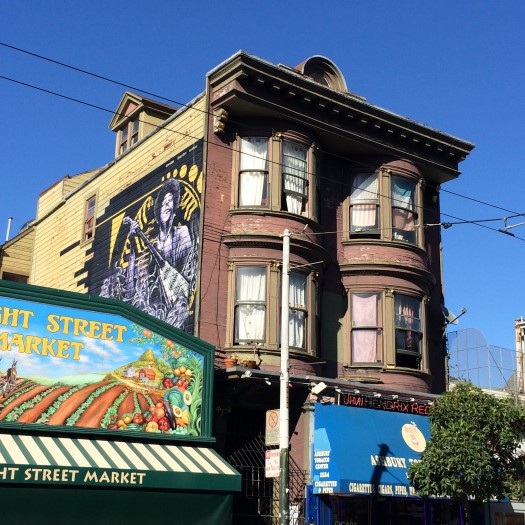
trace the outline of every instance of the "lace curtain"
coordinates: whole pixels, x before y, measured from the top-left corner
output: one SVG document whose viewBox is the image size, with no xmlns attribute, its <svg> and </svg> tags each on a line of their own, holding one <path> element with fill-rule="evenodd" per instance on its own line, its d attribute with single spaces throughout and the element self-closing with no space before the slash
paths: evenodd
<svg viewBox="0 0 525 525">
<path fill-rule="evenodd" d="M 283 188 L 286 195 L 286 210 L 292 213 L 300 214 L 307 194 L 307 147 L 291 142 L 283 141 Z"/>
</svg>

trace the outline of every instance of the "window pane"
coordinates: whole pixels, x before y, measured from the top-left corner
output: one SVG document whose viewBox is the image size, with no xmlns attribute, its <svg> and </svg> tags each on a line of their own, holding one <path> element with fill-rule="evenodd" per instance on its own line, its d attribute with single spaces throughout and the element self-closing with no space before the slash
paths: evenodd
<svg viewBox="0 0 525 525">
<path fill-rule="evenodd" d="M 283 141 L 283 157 L 282 161 L 283 167 L 283 190 L 286 196 L 285 203 L 286 210 L 292 213 L 300 214 L 303 209 L 303 203 L 307 200 L 308 192 L 307 157 L 308 149 L 302 145 L 287 141 Z"/>
<path fill-rule="evenodd" d="M 306 295 L 307 275 L 297 272 L 290 272 L 289 283 L 289 345 L 293 347 L 302 348 L 306 348 L 306 338 L 307 314 Z"/>
<path fill-rule="evenodd" d="M 95 215 L 96 195 L 87 200 L 85 204 L 84 225 L 84 240 L 91 239 L 93 237 L 94 229 Z"/>
<path fill-rule="evenodd" d="M 416 227 L 417 215 L 415 203 L 416 187 L 415 183 L 400 177 L 392 176 L 392 235 L 394 240 L 402 240 L 413 243 L 417 242 L 417 234 Z"/>
<path fill-rule="evenodd" d="M 235 341 L 260 341 L 264 340 L 265 315 L 266 307 L 266 269 L 262 267 L 237 267 L 236 294 L 235 325 Z"/>
<path fill-rule="evenodd" d="M 411 181 L 400 177 L 392 176 L 392 206 L 414 211 L 415 209 L 415 184 Z"/>
<path fill-rule="evenodd" d="M 378 178 L 376 173 L 364 173 L 354 176 L 350 193 L 350 204 L 351 208 L 350 213 L 350 231 L 354 233 L 370 231 L 371 230 L 378 230 L 379 226 L 378 213 Z"/>
<path fill-rule="evenodd" d="M 240 170 L 243 171 L 267 171 L 268 167 L 267 162 L 268 138 L 252 137 L 249 138 L 241 138 L 241 147 Z"/>
<path fill-rule="evenodd" d="M 239 179 L 239 206 L 263 206 L 267 205 L 268 167 L 268 139 L 264 138 L 251 137 L 251 138 L 241 138 L 240 172 Z"/>
<path fill-rule="evenodd" d="M 422 329 L 421 318 L 421 303 L 420 299 L 412 297 L 400 295 L 395 295 L 395 316 L 396 338 L 396 352 L 417 354 L 419 356 L 421 352 Z"/>
<path fill-rule="evenodd" d="M 378 311 L 379 301 L 379 294 L 351 294 L 352 336 L 351 335 L 352 354 L 352 363 L 361 362 L 377 362 L 381 361 L 380 349 L 378 333 L 379 333 Z"/>
</svg>

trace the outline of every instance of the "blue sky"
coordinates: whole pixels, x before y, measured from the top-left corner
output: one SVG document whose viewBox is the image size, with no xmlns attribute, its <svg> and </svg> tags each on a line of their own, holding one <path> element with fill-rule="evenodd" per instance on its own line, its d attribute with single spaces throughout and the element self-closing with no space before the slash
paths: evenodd
<svg viewBox="0 0 525 525">
<path fill-rule="evenodd" d="M 345 77 L 349 90 L 363 96 L 373 104 L 476 144 L 475 149 L 461 166 L 462 176 L 442 188 L 442 220 L 453 222 L 504 218 L 525 212 L 523 175 L 525 163 L 525 105 L 522 88 L 525 75 L 524 3 L 518 0 L 504 2 L 435 0 L 300 1 L 224 2 L 128 1 L 0 1 L 0 41 L 185 104 L 205 88 L 205 74 L 240 49 L 272 62 L 294 66 L 312 55 L 324 55 L 336 63 Z M 12 236 L 26 221 L 35 217 L 38 194 L 62 177 L 104 165 L 113 158 L 115 137 L 107 126 L 125 88 L 37 59 L 0 45 L 0 75 L 87 102 L 108 110 L 96 109 L 0 78 L 1 113 L 0 170 L 2 197 L 0 204 L 0 243 L 4 240 L 9 215 L 13 217 Z M 479 328 L 491 344 L 514 349 L 514 319 L 525 314 L 523 275 L 525 247 L 525 225 L 511 229 L 514 237 L 494 231 L 504 226 L 503 219 L 482 225 L 458 224 L 443 231 L 443 262 L 447 308 L 458 314 L 463 306 L 468 309 L 457 328 Z M 509 225 L 525 221 L 520 217 L 507 220 Z"/>
</svg>

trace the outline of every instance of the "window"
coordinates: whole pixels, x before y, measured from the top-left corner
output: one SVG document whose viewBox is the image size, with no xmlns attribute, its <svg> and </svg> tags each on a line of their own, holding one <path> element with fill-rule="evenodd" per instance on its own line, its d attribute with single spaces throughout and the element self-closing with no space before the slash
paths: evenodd
<svg viewBox="0 0 525 525">
<path fill-rule="evenodd" d="M 297 272 L 291 272 L 289 276 L 289 346 L 302 349 L 306 349 L 307 342 L 306 338 L 307 330 L 307 275 Z"/>
<path fill-rule="evenodd" d="M 397 176 L 392 176 L 391 181 L 391 185 L 392 191 L 391 195 L 392 199 L 392 235 L 394 240 L 403 240 L 413 243 L 417 242 L 417 235 L 416 226 L 417 218 L 415 201 L 416 187 L 415 183 L 405 178 Z"/>
<path fill-rule="evenodd" d="M 354 176 L 350 194 L 350 228 L 351 234 L 370 233 L 379 234 L 379 205 L 378 182 L 378 177 L 376 173 L 365 173 Z"/>
<path fill-rule="evenodd" d="M 266 208 L 276 211 L 281 211 L 316 219 L 319 207 L 319 197 L 318 176 L 319 164 L 315 153 L 316 147 L 310 142 L 284 139 L 280 133 L 275 133 L 271 136 L 238 137 L 237 149 L 239 153 L 235 164 L 237 187 L 232 188 L 234 196 L 233 206 L 240 208 L 255 207 Z"/>
<path fill-rule="evenodd" d="M 420 368 L 422 336 L 421 307 L 421 300 L 417 298 L 409 296 L 396 294 L 394 303 L 395 315 L 395 331 L 396 353 L 396 366 L 415 368 Z"/>
<path fill-rule="evenodd" d="M 268 202 L 268 138 L 241 138 L 241 147 L 239 181 L 239 206 L 266 206 Z"/>
<path fill-rule="evenodd" d="M 138 142 L 139 136 L 139 121 L 140 120 L 136 119 L 129 122 L 121 129 L 120 133 L 120 137 L 119 154 L 121 154 L 128 150 L 132 145 Z"/>
<path fill-rule="evenodd" d="M 266 298 L 266 267 L 245 266 L 247 267 L 237 267 L 236 276 L 235 326 L 235 343 L 261 342 L 265 340 Z"/>
<path fill-rule="evenodd" d="M 419 225 L 418 209 L 420 200 L 418 183 L 413 179 L 403 176 L 392 174 L 390 169 L 382 169 L 377 172 L 354 174 L 351 180 L 348 220 L 350 238 L 379 238 L 387 240 L 402 241 L 414 244 L 418 244 L 420 240 L 418 233 Z"/>
<path fill-rule="evenodd" d="M 83 241 L 87 241 L 93 238 L 94 234 L 95 216 L 96 200 L 96 196 L 92 196 L 85 201 L 84 219 Z"/>
<path fill-rule="evenodd" d="M 382 339 L 381 316 L 381 294 L 377 293 L 353 293 L 351 296 L 351 358 L 352 364 L 359 363 L 377 363 L 382 361 Z"/>
<path fill-rule="evenodd" d="M 300 214 L 305 210 L 308 197 L 307 147 L 303 145 L 285 140 L 283 143 L 282 166 L 284 199 L 283 200 L 283 209 L 292 213 Z"/>
</svg>

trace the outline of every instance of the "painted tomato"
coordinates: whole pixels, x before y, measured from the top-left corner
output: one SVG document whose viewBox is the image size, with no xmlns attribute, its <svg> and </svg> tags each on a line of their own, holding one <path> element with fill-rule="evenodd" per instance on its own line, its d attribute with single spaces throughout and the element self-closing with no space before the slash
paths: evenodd
<svg viewBox="0 0 525 525">
<path fill-rule="evenodd" d="M 158 424 L 158 429 L 161 431 L 165 432 L 169 430 L 170 429 L 170 425 L 169 421 L 167 417 L 163 417 L 159 419 Z"/>
<path fill-rule="evenodd" d="M 164 378 L 162 382 L 163 387 L 167 389 L 169 389 L 173 387 L 173 379 L 171 378 Z"/>
<path fill-rule="evenodd" d="M 144 418 L 142 414 L 138 413 L 135 413 L 133 417 L 132 422 L 139 425 L 142 425 L 144 421 Z"/>
</svg>

